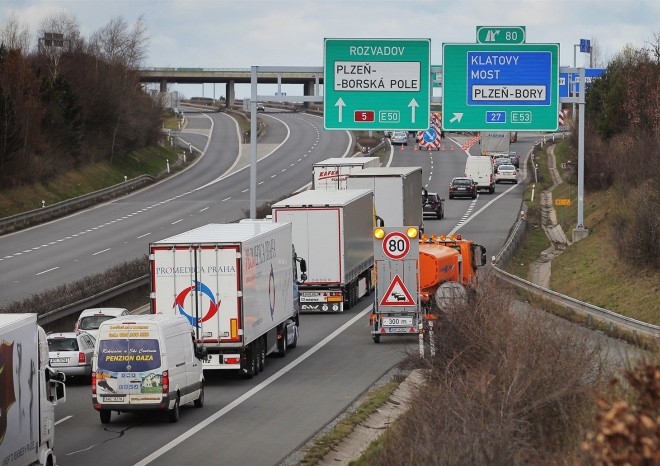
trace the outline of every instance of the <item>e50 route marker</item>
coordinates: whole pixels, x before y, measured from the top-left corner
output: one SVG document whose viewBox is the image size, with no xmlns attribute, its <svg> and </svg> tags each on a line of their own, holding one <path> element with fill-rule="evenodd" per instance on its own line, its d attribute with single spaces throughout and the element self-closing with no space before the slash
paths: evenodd
<svg viewBox="0 0 660 466">
<path fill-rule="evenodd" d="M 326 39 L 324 45 L 324 130 L 405 130 L 426 129 L 426 119 L 430 111 L 431 84 L 430 79 L 430 39 Z M 371 118 L 358 118 L 366 114 Z"/>
<path fill-rule="evenodd" d="M 446 131 L 477 131 L 493 129 L 496 124 L 499 130 L 525 130 L 554 131 L 558 128 L 557 115 L 559 104 L 559 44 L 549 44 L 489 45 L 483 44 L 443 44 L 443 97 L 442 112 L 444 116 L 442 129 Z"/>
</svg>

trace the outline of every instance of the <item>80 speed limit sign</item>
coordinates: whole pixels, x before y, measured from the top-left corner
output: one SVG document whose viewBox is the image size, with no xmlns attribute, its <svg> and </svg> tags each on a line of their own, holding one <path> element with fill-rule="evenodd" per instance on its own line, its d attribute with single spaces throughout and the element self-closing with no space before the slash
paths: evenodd
<svg viewBox="0 0 660 466">
<path fill-rule="evenodd" d="M 396 260 L 402 259 L 407 255 L 410 250 L 410 240 L 403 232 L 391 232 L 384 237 L 382 244 L 382 248 L 384 253 L 388 258 Z"/>
</svg>

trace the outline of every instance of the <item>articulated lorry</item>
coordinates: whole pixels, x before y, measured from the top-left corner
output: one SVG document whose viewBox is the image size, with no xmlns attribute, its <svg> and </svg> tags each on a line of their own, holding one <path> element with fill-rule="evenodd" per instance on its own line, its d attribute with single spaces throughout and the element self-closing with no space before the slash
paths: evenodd
<svg viewBox="0 0 660 466">
<path fill-rule="evenodd" d="M 481 155 L 494 156 L 500 154 L 507 157 L 510 149 L 511 136 L 509 131 L 482 131 L 480 134 L 480 147 Z"/>
<path fill-rule="evenodd" d="M 208 353 L 203 362 L 204 370 L 237 370 L 246 377 L 252 377 L 264 368 L 266 355 L 276 352 L 281 356 L 298 343 L 299 305 L 298 284 L 305 280 L 306 262 L 296 256 L 292 241 L 292 225 L 267 221 L 253 221 L 231 224 L 209 224 L 150 244 L 149 253 L 151 272 L 151 313 L 182 315 L 188 319 L 196 336 L 197 343 L 202 343 Z"/>
<path fill-rule="evenodd" d="M 422 167 L 374 167 L 365 169 L 350 174 L 347 184 L 348 189 L 368 189 L 373 191 L 376 216 L 380 219 L 381 226 L 419 226 L 423 231 L 422 178 Z"/>
<path fill-rule="evenodd" d="M 361 170 L 365 168 L 376 167 L 380 167 L 380 159 L 377 157 L 347 157 L 343 158 L 329 158 L 313 165 L 313 180 L 312 189 L 317 190 L 326 190 L 347 189 L 347 180 L 350 174 Z"/>
<path fill-rule="evenodd" d="M 4 465 L 42 465 L 55 466 L 56 462 L 54 447 L 55 406 L 65 401 L 65 375 L 49 367 L 49 356 L 47 339 L 44 331 L 37 323 L 37 314 L 0 314 L 0 462 Z"/>
<path fill-rule="evenodd" d="M 373 228 L 373 193 L 368 189 L 349 190 L 313 190 L 305 191 L 276 203 L 272 207 L 272 217 L 275 222 L 290 222 L 293 227 L 293 242 L 297 251 L 307 259 L 307 281 L 300 286 L 301 312 L 342 312 L 356 304 L 359 298 L 369 293 L 372 287 L 373 249 L 371 237 Z"/>
</svg>

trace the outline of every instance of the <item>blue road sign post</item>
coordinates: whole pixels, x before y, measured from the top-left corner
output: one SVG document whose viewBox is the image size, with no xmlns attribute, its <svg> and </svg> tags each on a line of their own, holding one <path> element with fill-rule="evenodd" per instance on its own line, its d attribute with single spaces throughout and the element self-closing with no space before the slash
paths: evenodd
<svg viewBox="0 0 660 466">
<path fill-rule="evenodd" d="M 590 40 L 588 39 L 580 39 L 580 52 L 585 53 L 590 53 L 591 51 Z"/>
<path fill-rule="evenodd" d="M 559 95 L 558 91 L 559 71 L 559 44 L 549 44 L 490 45 L 484 44 L 443 44 L 443 88 L 442 129 L 446 131 L 475 131 L 492 129 L 496 125 L 503 130 L 525 130 L 556 131 L 558 124 Z"/>
</svg>

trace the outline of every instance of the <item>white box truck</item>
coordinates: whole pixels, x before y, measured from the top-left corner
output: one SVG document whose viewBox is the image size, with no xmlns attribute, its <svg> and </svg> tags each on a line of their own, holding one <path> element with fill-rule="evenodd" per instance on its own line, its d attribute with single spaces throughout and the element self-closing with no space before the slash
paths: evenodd
<svg viewBox="0 0 660 466">
<path fill-rule="evenodd" d="M 209 224 L 150 244 L 151 290 L 151 313 L 182 315 L 187 318 L 195 332 L 197 342 L 203 344 L 209 354 L 204 360 L 204 370 L 238 370 L 248 379 L 264 369 L 266 355 L 276 352 L 281 356 L 297 344 L 299 320 L 298 263 L 302 273 L 300 277 L 304 281 L 305 261 L 297 258 L 292 246 L 292 225 L 269 222 L 249 222 L 228 224 Z"/>
<path fill-rule="evenodd" d="M 347 189 L 347 181 L 349 174 L 356 172 L 365 168 L 381 166 L 379 157 L 347 157 L 345 158 L 329 158 L 313 165 L 313 178 L 312 189 L 317 190 L 326 190 Z"/>
<path fill-rule="evenodd" d="M 293 226 L 293 240 L 296 250 L 307 259 L 307 281 L 300 286 L 301 312 L 342 312 L 356 304 L 359 298 L 370 293 L 372 286 L 372 273 L 374 265 L 372 240 L 373 222 L 373 196 L 370 190 L 352 190 L 313 190 L 305 191 L 276 203 L 272 207 L 273 220 L 279 222 L 290 222 Z"/>
<path fill-rule="evenodd" d="M 482 131 L 480 134 L 480 149 L 481 155 L 493 156 L 499 154 L 507 155 L 510 149 L 511 136 L 509 131 Z"/>
<path fill-rule="evenodd" d="M 55 418 L 54 407 L 65 400 L 64 374 L 53 370 L 48 365 L 49 356 L 47 339 L 44 331 L 37 323 L 37 314 L 0 314 L 0 462 L 6 466 L 36 464 L 54 466 L 56 462 L 54 451 L 54 432 Z"/>
<path fill-rule="evenodd" d="M 347 184 L 349 189 L 368 189 L 373 191 L 375 210 L 376 215 L 383 221 L 382 226 L 392 227 L 397 226 L 418 226 L 423 230 L 422 179 L 422 167 L 375 167 L 373 168 L 366 168 L 350 175 Z"/>
</svg>

